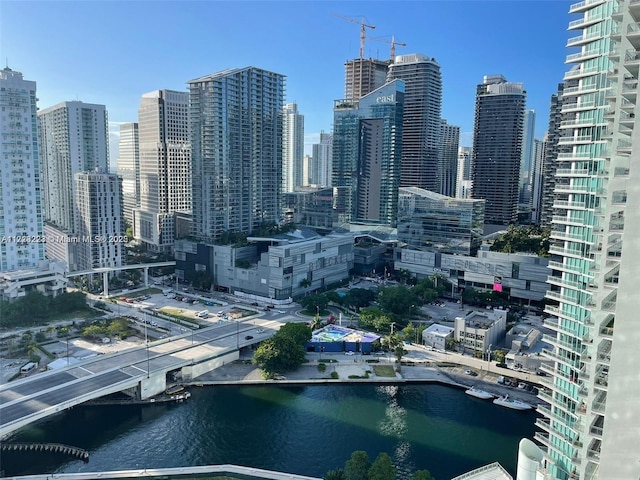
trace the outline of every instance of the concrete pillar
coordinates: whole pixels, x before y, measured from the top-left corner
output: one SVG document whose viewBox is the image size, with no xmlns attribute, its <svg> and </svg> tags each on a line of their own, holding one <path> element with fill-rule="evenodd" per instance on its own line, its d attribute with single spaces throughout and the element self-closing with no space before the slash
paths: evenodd
<svg viewBox="0 0 640 480">
<path fill-rule="evenodd" d="M 109 296 L 108 285 L 108 271 L 104 271 L 106 272 L 103 272 L 103 294 L 106 298 L 107 297 Z"/>
<path fill-rule="evenodd" d="M 149 285 L 148 277 L 149 267 L 145 267 L 144 270 L 144 286 L 146 287 L 150 286 Z"/>
</svg>

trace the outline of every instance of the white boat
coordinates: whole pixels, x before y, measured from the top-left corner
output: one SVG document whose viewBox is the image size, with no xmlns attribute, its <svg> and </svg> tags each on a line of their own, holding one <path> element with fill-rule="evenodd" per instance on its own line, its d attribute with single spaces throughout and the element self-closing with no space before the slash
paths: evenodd
<svg viewBox="0 0 640 480">
<path fill-rule="evenodd" d="M 478 389 L 474 388 L 476 387 L 471 387 L 465 391 L 465 393 L 471 396 L 481 399 L 493 399 L 494 395 L 488 392 Z"/>
<path fill-rule="evenodd" d="M 528 410 L 534 408 L 530 404 L 514 399 L 510 399 L 508 395 L 503 396 L 498 398 L 493 401 L 494 404 L 508 408 L 516 410 Z"/>
</svg>

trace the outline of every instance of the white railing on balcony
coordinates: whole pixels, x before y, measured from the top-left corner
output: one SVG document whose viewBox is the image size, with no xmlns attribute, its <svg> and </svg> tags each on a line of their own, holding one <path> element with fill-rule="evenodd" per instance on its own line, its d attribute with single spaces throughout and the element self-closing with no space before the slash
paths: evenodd
<svg viewBox="0 0 640 480">
<path fill-rule="evenodd" d="M 593 66 L 595 67 L 590 67 L 582 69 L 582 68 L 571 70 L 565 73 L 564 78 L 565 80 L 583 75 L 588 75 L 593 73 L 597 73 L 601 71 L 601 67 Z"/>
</svg>

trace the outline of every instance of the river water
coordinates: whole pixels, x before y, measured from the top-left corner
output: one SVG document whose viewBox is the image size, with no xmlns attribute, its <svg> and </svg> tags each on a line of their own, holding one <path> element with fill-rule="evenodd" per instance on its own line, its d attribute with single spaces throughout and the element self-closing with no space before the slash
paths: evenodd
<svg viewBox="0 0 640 480">
<path fill-rule="evenodd" d="M 342 467 L 353 450 L 366 450 L 372 460 L 382 451 L 390 454 L 402 479 L 419 469 L 428 469 L 437 480 L 444 480 L 497 460 L 514 475 L 519 439 L 533 436 L 535 413 L 509 410 L 466 395 L 461 390 L 439 385 L 419 385 L 386 386 L 348 385 L 287 387 L 271 386 L 231 386 L 194 388 L 190 399 L 181 405 L 79 407 L 16 432 L 11 441 L 60 442 L 90 450 L 90 461 L 86 463 L 55 455 L 36 453 L 3 453 L 1 468 L 6 475 L 53 472 L 69 472 L 188 466 L 229 463 L 321 477 L 329 470 Z"/>
</svg>

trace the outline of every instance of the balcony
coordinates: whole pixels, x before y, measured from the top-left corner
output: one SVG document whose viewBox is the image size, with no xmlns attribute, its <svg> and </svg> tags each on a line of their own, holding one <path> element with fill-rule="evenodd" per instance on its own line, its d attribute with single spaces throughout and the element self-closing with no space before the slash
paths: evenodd
<svg viewBox="0 0 640 480">
<path fill-rule="evenodd" d="M 586 283 L 582 283 L 571 281 L 559 276 L 548 276 L 546 282 L 547 283 L 555 285 L 562 287 L 566 287 L 578 290 L 586 291 Z"/>
<path fill-rule="evenodd" d="M 571 257 L 576 258 L 581 258 L 585 255 L 581 250 L 577 249 L 572 249 L 564 248 L 556 246 L 551 246 L 549 249 L 549 253 L 558 255 Z"/>
<path fill-rule="evenodd" d="M 565 113 L 573 112 L 577 111 L 594 109 L 596 105 L 596 101 L 588 100 L 590 101 L 575 102 L 577 101 L 562 104 L 562 112 Z"/>
<path fill-rule="evenodd" d="M 624 60 L 624 65 L 627 70 L 635 76 L 637 77 L 638 73 L 638 69 L 640 65 L 640 52 L 633 50 L 628 50 L 625 55 Z"/>
<path fill-rule="evenodd" d="M 573 54 L 568 54 L 565 60 L 565 63 L 577 63 L 604 55 L 596 49 L 587 50 Z"/>
<path fill-rule="evenodd" d="M 561 262 L 549 261 L 548 266 L 552 269 L 561 271 L 565 271 L 575 273 L 582 273 L 582 271 L 579 267 L 571 266 L 564 264 Z"/>
<path fill-rule="evenodd" d="M 580 218 L 572 218 L 569 216 L 552 215 L 552 223 L 556 223 L 564 225 L 583 226 L 585 223 L 584 219 Z"/>
<path fill-rule="evenodd" d="M 597 66 L 593 67 L 583 68 L 578 68 L 570 70 L 571 71 L 566 72 L 563 78 L 565 81 L 567 80 L 594 75 L 602 71 L 602 68 Z M 563 91 L 563 96 L 566 96 L 566 91 L 567 90 Z"/>
<path fill-rule="evenodd" d="M 567 42 L 566 47 L 573 47 L 580 46 L 593 41 L 603 38 L 603 33 L 599 32 L 592 32 L 588 34 L 580 35 L 570 38 Z"/>
<path fill-rule="evenodd" d="M 593 174 L 591 172 L 589 169 L 556 169 L 556 177 L 587 177 Z"/>
<path fill-rule="evenodd" d="M 591 85 L 586 85 L 574 87 L 565 88 L 563 91 L 563 98 L 580 95 L 592 93 L 596 92 L 599 88 L 594 84 L 589 84 Z M 577 73 L 575 76 L 579 76 Z"/>
<path fill-rule="evenodd" d="M 569 8 L 569 13 L 579 13 L 596 6 L 605 3 L 605 0 L 586 0 L 572 4 Z"/>
<path fill-rule="evenodd" d="M 573 21 L 569 23 L 568 30 L 582 29 L 595 24 L 603 20 L 603 13 L 598 13 L 600 14 L 588 15 L 584 18 L 579 19 Z"/>
<path fill-rule="evenodd" d="M 561 145 L 587 144 L 597 141 L 592 135 L 570 135 L 566 136 L 561 136 L 559 139 L 558 144 Z"/>
<path fill-rule="evenodd" d="M 589 154 L 585 153 L 575 153 L 571 152 L 567 153 L 563 152 L 557 155 L 557 160 L 572 161 L 588 161 L 593 159 Z"/>
</svg>

